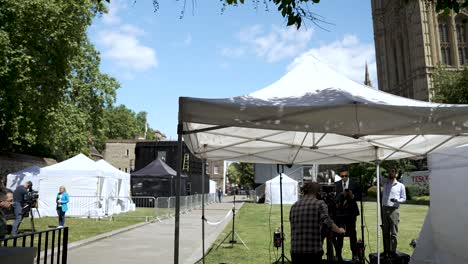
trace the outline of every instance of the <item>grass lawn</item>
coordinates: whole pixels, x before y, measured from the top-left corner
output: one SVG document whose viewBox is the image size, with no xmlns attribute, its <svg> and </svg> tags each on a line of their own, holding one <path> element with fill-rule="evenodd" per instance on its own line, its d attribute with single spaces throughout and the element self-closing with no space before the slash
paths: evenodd
<svg viewBox="0 0 468 264">
<path fill-rule="evenodd" d="M 106 217 L 99 220 L 90 218 L 86 218 L 66 217 L 65 225 L 69 227 L 69 243 L 72 242 L 88 238 L 104 233 L 142 222 L 144 222 L 147 216 L 152 216 L 154 220 L 154 209 L 148 208 L 138 208 L 134 211 L 114 215 L 112 218 Z M 35 226 L 38 231 L 49 229 L 58 225 L 58 217 L 45 217 L 34 219 Z M 30 232 L 31 228 L 31 222 L 29 218 L 24 218 L 20 227 L 20 231 Z M 11 224 L 13 221 L 9 221 Z"/>
<path fill-rule="evenodd" d="M 212 249 L 206 259 L 206 263 L 218 264 L 219 263 L 274 263 L 278 254 L 276 250 L 272 245 L 272 238 L 274 230 L 280 227 L 280 206 L 276 205 L 272 206 L 270 215 L 270 205 L 260 204 L 246 203 L 241 209 L 239 213 L 236 217 L 236 231 L 241 237 L 250 249 L 250 250 L 245 249 L 242 245 L 235 245 L 232 249 L 229 244 L 221 246 L 218 250 Z M 413 249 L 409 246 L 410 240 L 417 239 L 429 206 L 419 205 L 402 205 L 400 209 L 399 241 L 398 250 L 412 255 Z M 364 202 L 366 230 L 365 228 L 366 255 L 376 251 L 376 234 L 377 230 L 376 225 L 376 203 L 372 202 Z M 285 252 L 289 259 L 290 246 L 289 205 L 284 205 L 284 227 L 286 239 L 285 244 Z M 349 239 L 345 237 L 345 244 L 343 250 L 343 258 L 351 258 L 351 253 L 349 247 Z M 216 246 L 224 238 L 231 229 L 231 225 L 228 225 L 215 243 Z M 358 240 L 361 236 L 360 230 L 361 222 L 359 217 L 357 224 Z"/>
</svg>

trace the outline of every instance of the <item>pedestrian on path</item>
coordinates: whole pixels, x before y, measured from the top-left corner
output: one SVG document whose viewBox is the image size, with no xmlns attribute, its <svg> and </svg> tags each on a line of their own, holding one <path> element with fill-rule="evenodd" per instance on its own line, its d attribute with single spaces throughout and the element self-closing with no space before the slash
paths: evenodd
<svg viewBox="0 0 468 264">
<path fill-rule="evenodd" d="M 69 196 L 67 192 L 66 193 L 66 189 L 64 186 L 60 186 L 59 190 L 59 194 L 58 192 L 56 200 L 57 204 L 57 212 L 59 219 L 58 217 L 59 222 L 59 226 L 57 227 L 63 227 L 65 222 L 65 214 L 68 209 L 68 207 L 67 205 L 69 201 Z"/>
<path fill-rule="evenodd" d="M 221 187 L 219 187 L 217 191 L 218 197 L 218 202 L 221 203 L 222 201 L 223 192 Z"/>
</svg>

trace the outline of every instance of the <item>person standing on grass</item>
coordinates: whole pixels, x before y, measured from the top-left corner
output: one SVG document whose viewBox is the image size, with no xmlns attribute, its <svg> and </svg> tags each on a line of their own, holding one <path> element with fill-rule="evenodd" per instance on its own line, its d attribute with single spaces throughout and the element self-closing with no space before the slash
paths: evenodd
<svg viewBox="0 0 468 264">
<path fill-rule="evenodd" d="M 343 228 L 339 228 L 328 215 L 328 208 L 325 202 L 316 198 L 320 190 L 320 185 L 315 182 L 306 182 L 302 188 L 303 198 L 295 203 L 291 208 L 290 213 L 291 241 L 291 256 L 293 264 L 311 263 L 318 264 L 322 263 L 323 247 L 323 242 L 321 234 L 322 226 L 330 228 L 334 232 L 344 235 L 345 231 Z"/>
<path fill-rule="evenodd" d="M 32 187 L 32 181 L 28 181 L 23 184 L 25 185 L 18 186 L 13 195 L 14 195 L 14 203 L 13 205 L 15 217 L 15 221 L 13 225 L 12 234 L 12 235 L 16 235 L 18 231 L 20 225 L 22 221 L 23 213 L 24 206 L 26 205 L 26 194 L 31 191 Z"/>
<path fill-rule="evenodd" d="M 341 180 L 335 183 L 336 196 L 338 201 L 337 216 L 336 223 L 341 227 L 346 227 L 347 236 L 349 236 L 350 244 L 353 260 L 357 260 L 357 238 L 356 225 L 357 217 L 360 213 L 356 201 L 360 199 L 361 197 L 360 189 L 357 183 L 356 183 L 350 179 L 349 171 L 347 167 L 342 167 L 339 173 Z M 334 244 L 338 261 L 343 261 L 342 253 L 344 238 L 343 236 L 337 236 L 335 239 Z"/>
<path fill-rule="evenodd" d="M 69 201 L 69 196 L 67 192 L 66 193 L 66 189 L 64 186 L 60 186 L 59 191 L 56 198 L 57 206 L 57 212 L 59 219 L 59 226 L 57 227 L 63 227 L 65 222 L 65 214 L 68 209 L 68 207 L 67 205 Z"/>
<path fill-rule="evenodd" d="M 400 203 L 406 202 L 406 195 L 405 186 L 401 183 L 397 181 L 397 168 L 391 168 L 389 174 L 389 179 L 384 185 L 382 197 L 382 204 L 383 208 L 382 213 L 382 223 L 384 246 L 384 253 L 388 255 L 396 255 L 397 244 L 398 226 L 400 220 L 399 217 L 399 209 Z"/>
</svg>

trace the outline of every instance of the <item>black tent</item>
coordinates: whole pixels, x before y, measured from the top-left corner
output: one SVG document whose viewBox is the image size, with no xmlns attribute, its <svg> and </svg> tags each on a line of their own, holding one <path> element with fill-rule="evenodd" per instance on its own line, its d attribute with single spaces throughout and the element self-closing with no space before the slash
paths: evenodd
<svg viewBox="0 0 468 264">
<path fill-rule="evenodd" d="M 143 168 L 131 174 L 132 196 L 137 196 L 169 197 L 175 195 L 175 183 L 176 171 L 159 158 L 158 158 Z M 181 189 L 180 190 L 182 195 L 185 195 L 186 191 L 187 176 L 182 175 Z"/>
</svg>

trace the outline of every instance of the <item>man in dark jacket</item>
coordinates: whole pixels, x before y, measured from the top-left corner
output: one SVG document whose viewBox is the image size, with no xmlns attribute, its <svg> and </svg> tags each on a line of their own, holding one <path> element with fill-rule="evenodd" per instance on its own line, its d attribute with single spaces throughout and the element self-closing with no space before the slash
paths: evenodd
<svg viewBox="0 0 468 264">
<path fill-rule="evenodd" d="M 360 189 L 357 184 L 349 179 L 349 170 L 345 167 L 340 170 L 341 181 L 335 182 L 337 203 L 337 225 L 346 229 L 346 236 L 349 236 L 350 240 L 350 246 L 353 258 L 356 259 L 357 255 L 356 247 L 357 243 L 356 222 L 359 211 L 358 206 L 356 201 L 360 199 Z M 336 254 L 339 261 L 342 261 L 343 236 L 337 236 L 335 243 Z"/>
<path fill-rule="evenodd" d="M 13 203 L 15 217 L 15 221 L 13 225 L 12 234 L 12 235 L 16 235 L 18 231 L 22 218 L 23 209 L 26 203 L 25 196 L 29 191 L 30 193 L 32 186 L 32 182 L 30 181 L 26 181 L 23 186 L 18 186 L 16 190 L 14 192 L 14 205 Z"/>
</svg>

